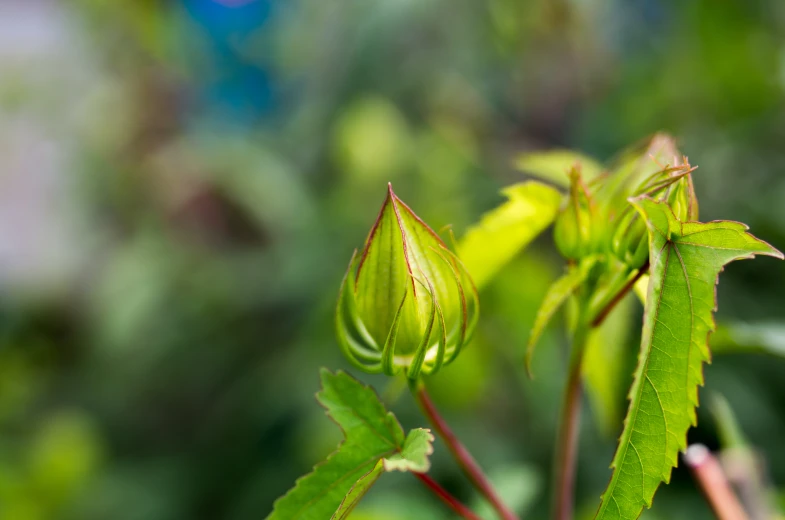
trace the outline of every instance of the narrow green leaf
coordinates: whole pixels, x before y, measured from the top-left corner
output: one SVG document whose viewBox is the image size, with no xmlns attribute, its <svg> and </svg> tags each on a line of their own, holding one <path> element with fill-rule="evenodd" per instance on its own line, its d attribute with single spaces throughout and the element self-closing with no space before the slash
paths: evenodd
<svg viewBox="0 0 785 520">
<path fill-rule="evenodd" d="M 515 162 L 516 168 L 524 172 L 565 187 L 569 185 L 568 172 L 578 163 L 582 176 L 587 182 L 598 176 L 603 170 L 602 165 L 594 159 L 570 150 L 550 150 L 550 151 L 527 153 L 518 157 Z"/>
<path fill-rule="evenodd" d="M 751 519 L 774 519 L 783 518 L 781 509 L 775 499 L 777 491 L 771 483 L 771 479 L 766 470 L 765 458 L 747 439 L 728 401 L 722 395 L 716 394 L 712 396 L 710 408 L 716 424 L 721 447 L 720 462 L 731 482 L 741 491 L 745 507 Z"/>
<path fill-rule="evenodd" d="M 749 449 L 749 445 L 732 409 L 726 398 L 719 394 L 715 394 L 710 405 L 710 409 L 715 421 L 722 450 L 745 449 Z"/>
<path fill-rule="evenodd" d="M 567 272 L 553 283 L 548 290 L 538 312 L 528 341 L 525 361 L 527 370 L 531 374 L 531 363 L 536 345 L 546 327 L 556 312 L 581 284 L 585 281 L 596 260 L 590 258 L 578 265 L 569 267 Z"/>
<path fill-rule="evenodd" d="M 686 432 L 696 421 L 695 407 L 698 403 L 698 386 L 703 384 L 702 364 L 709 360 L 708 336 L 715 328 L 713 313 L 716 306 L 715 285 L 723 266 L 734 260 L 752 258 L 756 253 L 783 258 L 780 252 L 746 232 L 747 227 L 740 223 L 723 221 L 704 223 L 678 221 L 668 206 L 643 197 L 631 201 L 646 220 L 650 235 L 650 275 L 639 362 L 630 394 L 630 403 L 623 432 L 612 465 L 614 471 L 596 517 L 600 519 L 636 519 L 645 507 L 650 507 L 655 491 L 661 482 L 669 482 L 672 468 L 676 465 L 678 453 L 686 448 Z"/>
<path fill-rule="evenodd" d="M 771 322 L 767 323 L 760 322 L 754 323 L 731 322 L 729 323 L 719 323 L 717 331 L 712 341 L 712 346 L 714 353 L 719 354 L 745 353 L 764 354 L 785 357 L 785 324 Z"/>
<path fill-rule="evenodd" d="M 334 514 L 332 515 L 331 520 L 343 520 L 351 513 L 360 501 L 385 470 L 383 460 L 379 460 L 370 472 L 362 476 L 352 487 Z"/>
<path fill-rule="evenodd" d="M 392 413 L 387 412 L 373 389 L 362 384 L 344 372 L 331 373 L 324 369 L 321 374 L 322 380 L 322 389 L 317 395 L 317 400 L 326 408 L 328 416 L 344 431 L 345 440 L 326 460 L 315 467 L 313 472 L 299 479 L 292 490 L 274 504 L 274 509 L 266 520 L 324 520 L 328 518 L 341 519 L 346 517 L 383 471 L 393 470 L 423 472 L 429 468 L 428 456 L 432 453 L 433 437 L 428 430 L 418 429 L 412 430 L 406 439 L 399 423 Z"/>
<path fill-rule="evenodd" d="M 530 181 L 507 187 L 501 192 L 508 198 L 507 202 L 485 214 L 479 223 L 469 229 L 458 245 L 459 256 L 478 288 L 484 285 L 554 220 L 563 196 L 556 189 L 538 182 Z"/>
</svg>

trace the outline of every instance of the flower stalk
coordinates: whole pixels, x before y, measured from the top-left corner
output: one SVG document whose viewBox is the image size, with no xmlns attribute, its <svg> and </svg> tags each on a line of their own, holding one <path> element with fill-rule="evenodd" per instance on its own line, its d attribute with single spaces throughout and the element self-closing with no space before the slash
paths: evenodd
<svg viewBox="0 0 785 520">
<path fill-rule="evenodd" d="M 426 474 L 422 473 L 412 473 L 417 478 L 446 505 L 457 514 L 461 517 L 467 520 L 481 520 L 481 518 L 442 487 L 435 481 Z"/>
<path fill-rule="evenodd" d="M 518 520 L 517 515 L 505 505 L 485 474 L 467 449 L 450 428 L 438 412 L 424 386 L 420 381 L 410 385 L 413 394 L 423 413 L 429 421 L 435 432 L 443 441 L 465 475 L 476 489 L 486 498 L 502 520 Z"/>
<path fill-rule="evenodd" d="M 573 509 L 578 440 L 580 427 L 582 388 L 581 373 L 582 361 L 590 328 L 580 321 L 573 335 L 567 384 L 562 405 L 554 465 L 553 518 L 557 520 L 571 520 L 573 516 Z"/>
</svg>

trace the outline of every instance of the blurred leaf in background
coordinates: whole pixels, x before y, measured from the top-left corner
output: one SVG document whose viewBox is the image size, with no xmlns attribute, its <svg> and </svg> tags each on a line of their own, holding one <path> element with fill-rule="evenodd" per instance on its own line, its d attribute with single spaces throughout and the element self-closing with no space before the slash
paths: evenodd
<svg viewBox="0 0 785 520">
<path fill-rule="evenodd" d="M 704 220 L 725 216 L 747 223 L 775 246 L 785 244 L 784 51 L 785 12 L 779 0 L 744 2 L 454 1 L 108 0 L 8 0 L 0 11 L 0 502 L 17 505 L 12 518 L 97 520 L 248 519 L 269 514 L 274 500 L 336 445 L 329 422 L 313 404 L 319 367 L 346 368 L 333 337 L 332 314 L 347 256 L 364 239 L 387 180 L 437 231 L 451 224 L 458 238 L 503 202 L 499 190 L 528 180 L 516 165 L 517 157 L 550 149 L 574 149 L 603 163 L 614 150 L 656 131 L 669 131 L 700 168 L 694 175 Z M 548 483 L 559 393 L 566 365 L 566 340 L 556 326 L 544 333 L 530 382 L 523 371 L 523 354 L 538 305 L 561 267 L 546 235 L 499 245 L 504 265 L 493 265 L 479 255 L 475 264 L 498 272 L 481 290 L 482 321 L 473 343 L 433 381 L 434 399 L 444 403 L 448 420 L 492 469 L 516 459 Z M 705 388 L 727 394 L 742 427 L 769 458 L 774 484 L 785 485 L 785 456 L 777 448 L 785 432 L 785 361 L 749 352 L 715 357 Z M 720 322 L 782 324 L 785 272 L 778 264 L 730 266 L 718 301 Z M 589 422 L 582 437 L 578 497 L 591 510 L 605 482 L 615 432 L 614 390 L 589 373 L 590 399 L 607 439 Z M 387 488 L 381 480 L 355 514 L 359 518 L 445 518 L 441 507 L 405 480 Z M 707 514 L 687 477 L 679 472 L 657 498 L 656 515 L 663 518 L 707 518 Z M 637 353 L 618 329 L 591 348 L 615 372 Z M 433 472 L 449 489 L 468 501 L 471 493 L 436 445 Z M 413 402 L 404 397 L 388 404 L 407 429 L 419 425 Z M 545 516 L 548 490 L 540 488 L 527 516 Z M 691 434 L 711 446 L 716 432 L 704 419 Z M 51 482 L 32 475 L 51 465 Z"/>
</svg>

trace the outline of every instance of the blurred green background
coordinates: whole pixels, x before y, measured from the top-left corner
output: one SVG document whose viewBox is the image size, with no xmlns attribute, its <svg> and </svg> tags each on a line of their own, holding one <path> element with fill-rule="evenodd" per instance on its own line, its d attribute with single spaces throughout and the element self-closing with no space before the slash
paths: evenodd
<svg viewBox="0 0 785 520">
<path fill-rule="evenodd" d="M 346 368 L 333 336 L 332 315 L 339 284 L 353 249 L 362 245 L 391 180 L 399 196 L 437 230 L 451 224 L 457 234 L 502 200 L 498 189 L 525 177 L 512 166 L 521 152 L 558 147 L 575 148 L 605 161 L 615 151 L 659 129 L 673 133 L 694 165 L 702 220 L 725 218 L 747 222 L 756 235 L 783 249 L 785 239 L 785 2 L 778 0 L 73 0 L 1 0 L 0 5 L 0 518 L 14 520 L 82 519 L 86 520 L 255 519 L 266 517 L 275 499 L 335 447 L 341 435 L 314 401 L 319 367 Z M 547 515 L 551 457 L 567 347 L 561 327 L 552 327 L 537 354 L 534 381 L 522 372 L 523 348 L 544 291 L 563 268 L 547 233 L 483 290 L 480 333 L 458 361 L 432 379 L 434 399 L 482 464 L 529 519 Z M 716 354 L 701 395 L 725 394 L 748 437 L 765 454 L 773 483 L 785 488 L 785 360 L 768 354 Z M 586 403 L 578 475 L 579 514 L 592 515 L 607 479 L 639 336 L 640 307 L 633 299 L 617 313 L 605 354 L 627 377 Z M 773 259 L 733 264 L 722 274 L 718 318 L 728 323 L 769 323 L 766 333 L 744 335 L 744 343 L 785 343 L 785 267 Z M 448 519 L 449 514 L 408 475 L 384 477 L 353 516 L 358 520 Z M 645 518 L 694 519 L 711 517 L 688 473 L 680 467 Z M 408 395 L 393 381 L 362 377 L 375 385 L 406 427 L 425 426 Z M 438 442 L 432 475 L 464 500 L 477 500 Z M 704 406 L 689 439 L 718 447 L 717 427 Z"/>
</svg>

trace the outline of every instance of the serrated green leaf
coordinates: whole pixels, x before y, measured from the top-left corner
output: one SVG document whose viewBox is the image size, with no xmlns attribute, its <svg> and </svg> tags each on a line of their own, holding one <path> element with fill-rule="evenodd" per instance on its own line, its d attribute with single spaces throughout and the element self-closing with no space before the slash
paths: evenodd
<svg viewBox="0 0 785 520">
<path fill-rule="evenodd" d="M 326 460 L 315 467 L 313 472 L 299 479 L 294 488 L 276 502 L 267 520 L 323 520 L 328 518 L 341 519 L 348 515 L 382 472 L 394 470 L 422 472 L 429 468 L 428 456 L 432 453 L 433 437 L 428 430 L 418 429 L 412 430 L 406 439 L 399 423 L 392 413 L 386 411 L 374 390 L 341 371 L 334 374 L 322 369 L 322 389 L 317 395 L 318 401 L 326 408 L 328 416 L 335 421 L 344 432 L 345 440 Z"/>
<path fill-rule="evenodd" d="M 568 150 L 550 150 L 550 151 L 527 153 L 518 157 L 515 162 L 516 168 L 522 171 L 565 187 L 569 185 L 568 172 L 578 163 L 583 179 L 590 181 L 601 173 L 603 169 L 601 164 L 594 159 L 576 152 Z"/>
<path fill-rule="evenodd" d="M 556 312 L 581 284 L 585 281 L 595 261 L 590 258 L 580 264 L 569 267 L 567 272 L 553 283 L 548 290 L 538 312 L 528 341 L 526 355 L 526 368 L 531 374 L 531 363 L 536 345 L 544 330 Z"/>
<path fill-rule="evenodd" d="M 555 189 L 534 180 L 507 187 L 501 192 L 508 198 L 507 202 L 483 215 L 480 222 L 468 230 L 458 245 L 459 256 L 478 289 L 490 281 L 496 273 L 510 261 L 554 220 L 563 196 Z"/>
<path fill-rule="evenodd" d="M 639 362 L 630 394 L 630 403 L 623 432 L 612 465 L 614 471 L 595 519 L 637 519 L 645 506 L 650 507 L 655 491 L 661 482 L 669 482 L 672 468 L 676 465 L 679 452 L 686 448 L 686 432 L 696 421 L 695 407 L 698 403 L 698 386 L 703 384 L 702 364 L 709 360 L 708 336 L 715 328 L 713 313 L 716 306 L 715 285 L 723 266 L 734 260 L 752 258 L 756 253 L 783 258 L 780 252 L 749 234 L 745 225 L 734 222 L 720 221 L 707 223 L 679 222 L 667 205 L 638 197 L 632 202 L 645 219 L 649 230 L 651 267 Z"/>
</svg>

